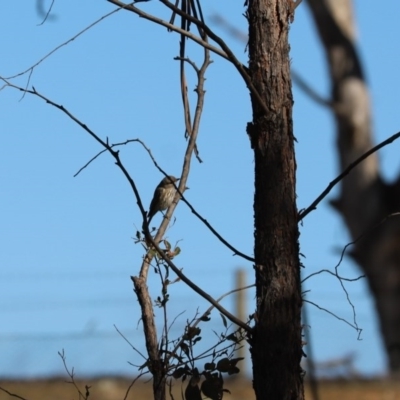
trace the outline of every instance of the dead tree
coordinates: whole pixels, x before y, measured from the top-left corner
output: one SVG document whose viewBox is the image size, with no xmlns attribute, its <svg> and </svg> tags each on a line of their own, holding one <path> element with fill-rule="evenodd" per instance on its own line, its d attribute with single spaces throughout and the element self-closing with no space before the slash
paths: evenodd
<svg viewBox="0 0 400 400">
<path fill-rule="evenodd" d="M 247 15 L 249 24 L 249 73 L 253 84 L 262 101 L 252 95 L 253 120 L 247 128 L 255 158 L 255 195 L 254 204 L 255 226 L 255 259 L 257 311 L 251 346 L 253 365 L 253 381 L 257 399 L 300 399 L 304 398 L 300 362 L 302 356 L 300 319 L 301 312 L 300 265 L 299 261 L 298 232 L 295 185 L 295 172 L 296 168 L 292 116 L 292 94 L 289 58 L 288 29 L 293 14 L 293 4 L 291 0 L 259 1 L 250 1 Z"/>
<path fill-rule="evenodd" d="M 391 371 L 400 373 L 400 221 L 396 214 L 400 211 L 400 177 L 393 183 L 385 182 L 380 173 L 378 156 L 373 154 L 355 168 L 341 183 L 341 192 L 338 199 L 331 203 L 342 216 L 355 243 L 351 255 L 365 273 L 374 298 Z M 373 139 L 369 95 L 361 62 L 355 44 L 351 0 L 307 0 L 324 49 L 329 67 L 331 83 L 331 99 L 325 104 L 330 104 L 335 118 L 337 145 L 341 171 L 345 169 L 356 159 L 373 147 Z"/>
</svg>

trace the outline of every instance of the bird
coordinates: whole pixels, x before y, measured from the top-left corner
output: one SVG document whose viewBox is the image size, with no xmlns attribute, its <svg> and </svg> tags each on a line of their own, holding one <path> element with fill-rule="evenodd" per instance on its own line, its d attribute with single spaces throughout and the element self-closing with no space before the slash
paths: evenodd
<svg viewBox="0 0 400 400">
<path fill-rule="evenodd" d="M 172 203 L 176 193 L 176 189 L 174 183 L 180 179 L 171 175 L 164 177 L 156 188 L 151 202 L 150 207 L 148 214 L 148 224 L 155 214 L 159 211 L 163 211 L 167 209 Z"/>
</svg>

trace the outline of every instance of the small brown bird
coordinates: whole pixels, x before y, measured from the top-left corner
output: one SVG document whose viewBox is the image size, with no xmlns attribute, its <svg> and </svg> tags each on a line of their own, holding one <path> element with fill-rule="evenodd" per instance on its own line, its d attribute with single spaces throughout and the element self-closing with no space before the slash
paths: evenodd
<svg viewBox="0 0 400 400">
<path fill-rule="evenodd" d="M 174 183 L 180 180 L 171 175 L 164 178 L 159 184 L 156 188 L 151 202 L 150 207 L 148 214 L 148 220 L 149 224 L 154 215 L 159 211 L 165 210 L 172 204 L 176 191 Z"/>
</svg>

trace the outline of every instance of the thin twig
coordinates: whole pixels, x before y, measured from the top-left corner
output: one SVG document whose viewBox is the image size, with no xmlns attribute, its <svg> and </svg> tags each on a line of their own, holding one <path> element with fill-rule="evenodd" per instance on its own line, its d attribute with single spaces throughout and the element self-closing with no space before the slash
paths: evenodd
<svg viewBox="0 0 400 400">
<path fill-rule="evenodd" d="M 66 358 L 65 354 L 64 349 L 62 351 L 58 353 L 63 362 L 64 367 L 67 373 L 71 380 L 71 381 L 66 383 L 74 384 L 73 385 L 79 394 L 79 398 L 83 398 L 83 399 L 87 400 L 89 396 L 89 391 L 90 387 L 86 385 L 85 387 L 86 389 L 86 394 L 84 395 L 79 388 L 76 382 L 75 383 L 74 371 L 73 367 L 70 373 L 66 362 Z"/>
<path fill-rule="evenodd" d="M 28 400 L 27 398 L 23 397 L 20 396 L 5 389 L 0 386 L 0 390 L 4 392 L 10 396 L 13 397 L 17 398 L 21 400 Z"/>
<path fill-rule="evenodd" d="M 75 177 L 76 177 L 86 168 L 97 158 L 102 154 L 108 151 L 106 150 L 108 149 L 103 149 L 93 157 L 84 165 L 72 176 Z M 111 149 L 112 148 L 118 145 L 111 145 Z"/>
<path fill-rule="evenodd" d="M 228 296 L 239 291 L 250 289 L 250 288 L 255 287 L 255 284 L 254 284 L 243 287 L 234 289 L 222 295 L 218 298 L 216 300 L 217 304 L 218 303 L 223 299 Z M 208 316 L 215 307 L 214 305 L 211 305 L 201 316 L 197 318 L 193 324 L 190 324 L 190 327 L 196 327 L 203 319 L 204 318 Z M 174 355 L 177 350 L 180 346 L 181 344 L 184 340 L 182 338 L 171 352 L 171 355 Z"/>
<path fill-rule="evenodd" d="M 186 13 L 182 12 L 182 10 L 167 0 L 161 0 L 159 1 L 179 15 L 183 16 L 191 22 L 195 24 L 205 32 L 212 40 L 216 42 L 225 53 L 228 58 L 238 71 L 242 77 L 251 93 L 257 101 L 262 109 L 269 115 L 270 111 L 267 107 L 264 101 L 253 84 L 245 66 L 237 59 L 233 52 L 228 45 L 224 42 L 222 38 L 217 35 L 202 21 Z M 107 0 L 112 1 L 114 0 Z"/>
<path fill-rule="evenodd" d="M 362 332 L 362 329 L 357 326 L 353 325 L 352 323 L 341 317 L 340 317 L 326 308 L 322 307 L 315 303 L 309 300 L 303 299 L 303 301 L 310 304 L 314 306 L 320 310 L 325 312 L 331 315 L 337 319 L 344 322 L 348 325 L 354 329 L 358 332 L 358 339 L 360 339 L 360 336 Z"/>
<path fill-rule="evenodd" d="M 390 214 L 384 218 L 377 224 L 357 237 L 354 241 L 349 243 L 343 248 L 340 259 L 338 263 L 335 267 L 336 274 L 338 270 L 338 269 L 342 262 L 343 261 L 345 252 L 350 245 L 353 245 L 363 238 L 366 235 L 370 233 L 377 228 L 388 221 L 390 219 L 394 217 L 400 216 L 400 212 L 397 212 Z M 357 325 L 356 318 L 356 313 L 355 308 L 352 302 L 351 301 L 348 293 L 344 286 L 343 281 L 339 280 L 342 287 L 345 293 L 346 293 L 347 299 L 353 310 L 353 317 L 355 325 Z"/>
<path fill-rule="evenodd" d="M 202 217 L 186 199 L 182 194 L 182 198 L 181 200 L 189 207 L 191 211 L 198 219 L 204 223 L 207 227 L 221 242 L 222 243 L 233 252 L 233 254 L 238 256 L 246 260 L 251 262 L 255 262 L 255 259 L 241 252 L 234 247 L 220 235 L 206 219 Z"/>
<path fill-rule="evenodd" d="M 13 79 L 20 76 L 25 74 L 28 72 L 32 73 L 33 69 L 43 62 L 46 59 L 58 50 L 76 39 L 94 26 L 102 21 L 106 18 L 124 8 L 124 7 L 120 6 L 120 7 L 104 15 L 92 23 L 72 37 L 65 42 L 56 47 L 34 64 L 25 70 L 17 74 L 3 78 L 7 80 Z"/>
<path fill-rule="evenodd" d="M 365 236 L 369 234 L 380 226 L 387 222 L 389 219 L 400 216 L 400 212 L 395 212 L 386 216 L 380 221 L 375 225 L 369 229 L 365 231 L 352 241 L 346 244 L 343 249 L 338 263 L 335 268 L 336 269 L 339 267 L 342 262 L 344 258 L 345 253 L 348 247 L 353 245 L 357 243 L 359 241 Z"/>
<path fill-rule="evenodd" d="M 347 278 L 343 277 L 332 271 L 327 269 L 323 269 L 316 272 L 312 273 L 303 279 L 302 280 L 301 282 L 302 284 L 310 278 L 314 276 L 318 275 L 322 273 L 327 273 L 336 277 L 340 280 L 351 282 L 354 282 L 359 280 L 365 278 L 365 275 L 361 275 L 355 278 Z"/>
<path fill-rule="evenodd" d="M 119 334 L 129 345 L 133 350 L 137 353 L 145 360 L 147 360 L 147 358 L 131 343 L 122 332 L 118 329 L 116 325 L 114 323 L 114 327 Z"/>
<path fill-rule="evenodd" d="M 170 325 L 168 328 L 168 332 L 170 331 L 172 327 L 175 323 L 179 317 L 185 313 L 185 311 L 182 311 L 180 312 L 175 316 Z"/>
<path fill-rule="evenodd" d="M 339 175 L 332 181 L 331 181 L 327 187 L 314 201 L 311 205 L 299 213 L 298 217 L 298 221 L 300 221 L 308 215 L 312 211 L 316 209 L 318 204 L 325 198 L 336 184 L 337 184 L 347 175 L 359 164 L 372 154 L 376 152 L 387 145 L 391 143 L 400 137 L 400 132 L 398 132 L 374 147 L 362 155 L 353 162 Z"/>
<path fill-rule="evenodd" d="M 225 59 L 229 60 L 228 56 L 222 51 L 216 47 L 209 44 L 210 43 L 205 42 L 199 37 L 168 22 L 154 16 L 145 12 L 131 4 L 126 4 L 118 0 L 106 0 L 111 3 L 134 13 L 145 19 L 165 27 L 172 31 L 182 34 L 186 37 L 192 40 L 200 45 Z"/>
<path fill-rule="evenodd" d="M 56 0 L 52 0 L 51 4 L 49 8 L 45 14 L 43 21 L 39 24 L 37 25 L 39 26 L 43 25 L 49 17 L 53 6 L 55 1 Z M 41 10 L 43 14 L 44 13 L 43 10 Z M 36 0 L 38 1 L 40 0 Z"/>
<path fill-rule="evenodd" d="M 211 45 L 195 35 L 161 19 L 158 18 L 144 12 L 138 8 L 131 5 L 128 5 L 118 0 L 106 0 L 112 3 L 133 12 L 142 17 L 156 23 L 166 27 L 171 30 L 180 33 L 206 48 L 231 62 L 242 77 L 251 93 L 252 93 L 262 109 L 269 114 L 269 110 L 266 106 L 264 101 L 254 86 L 250 77 L 247 72 L 246 68 L 236 57 L 227 44 L 206 25 L 202 21 L 195 18 L 190 15 L 183 12 L 177 7 L 166 0 L 159 0 L 165 5 L 177 14 L 183 16 L 202 29 L 203 29 L 206 34 L 219 45 L 222 51 L 214 46 Z"/>
<path fill-rule="evenodd" d="M 128 387 L 127 391 L 126 392 L 123 400 L 126 400 L 128 397 L 129 393 L 131 389 L 138 379 L 139 379 L 143 376 L 149 372 L 143 372 L 141 373 L 132 381 Z"/>
<path fill-rule="evenodd" d="M 328 100 L 319 94 L 295 71 L 293 69 L 291 72 L 292 79 L 295 84 L 307 95 L 313 100 L 317 103 L 321 105 L 330 109 L 334 108 L 334 104 L 332 101 Z"/>
<path fill-rule="evenodd" d="M 335 272 L 325 269 L 316 272 L 309 275 L 302 280 L 302 284 L 307 280 L 312 277 L 317 275 L 323 272 L 329 273 L 337 278 L 346 296 L 347 301 L 352 309 L 354 325 L 358 328 L 357 317 L 356 310 L 354 305 L 347 290 L 344 285 L 343 281 L 353 282 L 366 277 L 365 275 L 361 275 L 353 279 L 341 277 L 338 272 L 338 269 L 344 259 L 344 256 L 348 248 L 349 247 L 355 244 L 359 241 L 365 236 L 369 234 L 392 218 L 400 216 L 400 212 L 396 212 L 388 215 L 375 225 L 361 234 L 354 240 L 346 244 L 343 248 L 338 262 L 335 267 Z"/>
<path fill-rule="evenodd" d="M 174 60 L 181 60 L 186 62 L 190 64 L 193 68 L 197 74 L 198 74 L 200 70 L 199 69 L 193 61 L 189 58 L 185 57 L 181 57 L 177 56 L 178 57 L 174 57 Z"/>
<path fill-rule="evenodd" d="M 217 335 L 219 342 L 208 349 L 209 350 L 204 351 L 196 356 L 197 361 L 201 359 L 207 358 L 213 355 L 214 351 L 213 350 L 226 341 L 226 338 L 221 339 L 221 337 Z M 229 349 L 231 349 L 237 345 L 237 343 L 233 342 L 232 343 L 222 348 L 218 349 L 216 355 L 215 353 L 215 358 L 219 357 L 220 355 L 224 353 Z"/>
</svg>

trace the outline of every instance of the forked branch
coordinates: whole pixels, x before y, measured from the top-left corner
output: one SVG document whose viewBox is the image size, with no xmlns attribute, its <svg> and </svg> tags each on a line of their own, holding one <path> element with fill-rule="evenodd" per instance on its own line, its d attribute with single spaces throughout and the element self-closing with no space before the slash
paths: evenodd
<svg viewBox="0 0 400 400">
<path fill-rule="evenodd" d="M 220 49 L 217 48 L 204 41 L 199 37 L 172 24 L 144 12 L 133 5 L 128 5 L 118 0 L 106 0 L 112 3 L 135 13 L 138 15 L 151 21 L 166 27 L 171 30 L 182 34 L 191 39 L 205 48 L 212 51 L 217 54 L 230 61 L 235 67 L 242 77 L 251 93 L 265 112 L 270 113 L 264 101 L 253 84 L 245 66 L 238 60 L 233 52 L 225 42 L 209 28 L 209 26 L 193 16 L 182 11 L 181 9 L 170 2 L 165 0 L 160 0 L 160 2 L 177 14 L 183 17 L 200 28 L 215 42 L 220 46 Z"/>
</svg>

